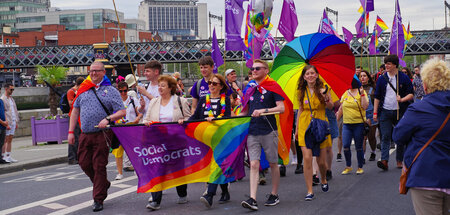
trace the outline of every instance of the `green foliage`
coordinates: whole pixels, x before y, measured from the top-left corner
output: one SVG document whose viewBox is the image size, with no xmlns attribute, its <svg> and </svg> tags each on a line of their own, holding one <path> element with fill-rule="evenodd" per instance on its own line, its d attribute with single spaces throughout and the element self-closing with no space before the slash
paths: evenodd
<svg viewBox="0 0 450 215">
<path fill-rule="evenodd" d="M 68 68 L 61 66 L 53 66 L 45 67 L 38 65 L 36 67 L 38 74 L 37 79 L 39 83 L 44 83 L 42 82 L 46 81 L 52 85 L 56 85 L 60 83 L 62 81 L 61 80 L 65 79 Z"/>
</svg>

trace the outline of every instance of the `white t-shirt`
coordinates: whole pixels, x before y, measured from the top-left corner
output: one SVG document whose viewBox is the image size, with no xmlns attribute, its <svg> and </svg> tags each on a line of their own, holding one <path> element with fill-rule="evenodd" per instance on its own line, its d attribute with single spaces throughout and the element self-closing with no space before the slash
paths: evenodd
<svg viewBox="0 0 450 215">
<path fill-rule="evenodd" d="M 8 99 L 11 111 L 11 117 L 12 121 L 16 121 L 16 114 L 15 112 L 13 99 L 11 97 L 9 98 Z"/>
<path fill-rule="evenodd" d="M 161 104 L 160 108 L 160 112 L 159 117 L 160 122 L 172 122 L 173 116 L 174 105 L 173 104 L 174 96 L 171 96 L 169 103 L 164 106 Z"/>
<path fill-rule="evenodd" d="M 160 96 L 158 89 L 158 85 L 152 86 L 151 81 L 148 85 L 147 89 L 146 87 L 147 92 L 149 92 L 154 98 L 155 96 L 155 98 Z M 144 118 L 145 118 L 147 109 L 151 100 L 149 99 L 145 96 L 144 95 L 145 106 L 146 104 L 144 111 L 143 116 L 144 114 Z"/>
<path fill-rule="evenodd" d="M 135 109 L 135 107 L 139 109 L 140 105 L 139 101 L 136 99 L 132 97 L 128 96 L 128 97 L 123 103 L 126 109 L 126 114 L 125 118 L 127 122 L 132 122 L 136 119 L 137 115 Z M 131 103 L 132 99 L 134 103 L 134 106 L 132 102 Z"/>
<path fill-rule="evenodd" d="M 397 104 L 397 97 L 396 93 L 389 84 L 390 83 L 387 83 L 386 88 L 386 93 L 383 105 L 383 108 L 389 110 L 396 110 L 398 109 Z M 387 73 L 388 79 L 389 77 L 389 81 L 395 88 L 396 84 L 396 79 L 395 75 L 391 77 L 389 74 L 390 73 Z"/>
</svg>

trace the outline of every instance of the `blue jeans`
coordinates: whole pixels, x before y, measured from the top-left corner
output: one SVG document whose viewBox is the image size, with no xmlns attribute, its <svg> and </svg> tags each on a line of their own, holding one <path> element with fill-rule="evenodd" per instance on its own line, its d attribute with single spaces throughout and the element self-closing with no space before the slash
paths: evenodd
<svg viewBox="0 0 450 215">
<path fill-rule="evenodd" d="M 351 167 L 351 153 L 350 146 L 353 138 L 355 143 L 355 147 L 357 154 L 358 168 L 362 168 L 363 166 L 364 154 L 363 150 L 364 130 L 364 124 L 362 123 L 357 123 L 355 124 L 343 124 L 343 129 L 342 133 L 344 153 L 345 158 L 347 167 Z"/>
<path fill-rule="evenodd" d="M 382 109 L 380 115 L 379 123 L 381 132 L 381 160 L 384 160 L 389 161 L 389 155 L 390 145 L 392 137 L 392 132 L 394 127 L 397 123 L 398 122 L 397 117 L 397 111 L 395 110 L 390 110 Z M 403 145 L 397 144 L 396 155 L 397 162 L 398 161 L 403 161 L 404 147 Z"/>
</svg>

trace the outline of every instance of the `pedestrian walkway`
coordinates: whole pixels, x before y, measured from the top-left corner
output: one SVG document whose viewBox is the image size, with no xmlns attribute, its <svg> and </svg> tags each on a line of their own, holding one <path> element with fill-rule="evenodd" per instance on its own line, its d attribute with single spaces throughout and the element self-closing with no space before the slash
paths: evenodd
<svg viewBox="0 0 450 215">
<path fill-rule="evenodd" d="M 19 171 L 40 167 L 56 164 L 67 162 L 68 146 L 67 142 L 63 142 L 63 144 L 54 144 L 40 143 L 36 146 L 32 146 L 32 140 L 31 136 L 22 137 L 14 138 L 12 144 L 12 157 L 19 161 L 16 163 L 4 164 L 0 164 L 0 174 L 4 174 Z"/>
</svg>

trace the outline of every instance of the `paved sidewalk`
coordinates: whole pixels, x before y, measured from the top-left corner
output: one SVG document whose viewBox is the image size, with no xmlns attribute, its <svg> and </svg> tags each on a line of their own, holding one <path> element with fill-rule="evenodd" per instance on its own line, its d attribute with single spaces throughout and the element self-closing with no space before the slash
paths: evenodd
<svg viewBox="0 0 450 215">
<path fill-rule="evenodd" d="M 0 174 L 4 174 L 14 172 L 40 167 L 56 164 L 63 163 L 68 161 L 67 154 L 68 156 L 68 145 L 66 140 L 63 144 L 55 144 L 39 143 L 35 146 L 32 145 L 32 140 L 31 136 L 24 137 L 14 138 L 12 144 L 12 157 L 19 161 L 16 163 L 4 164 L 0 164 Z"/>
</svg>

